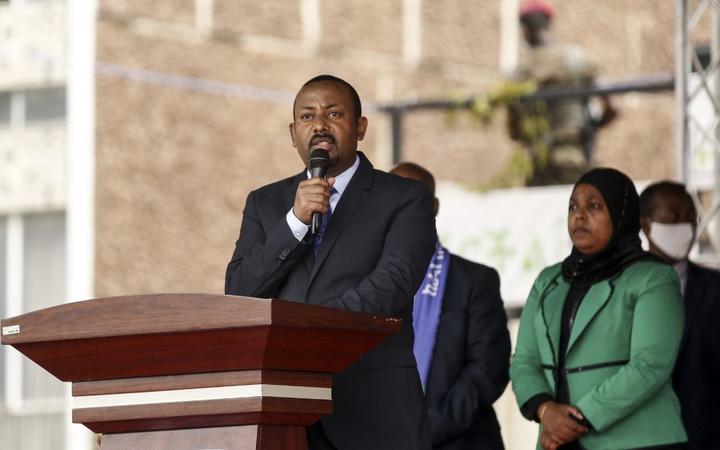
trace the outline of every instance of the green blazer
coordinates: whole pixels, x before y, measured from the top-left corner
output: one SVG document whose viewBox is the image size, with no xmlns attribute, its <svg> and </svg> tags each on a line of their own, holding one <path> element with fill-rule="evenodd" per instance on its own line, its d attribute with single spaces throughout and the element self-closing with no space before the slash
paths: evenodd
<svg viewBox="0 0 720 450">
<path fill-rule="evenodd" d="M 579 408 L 594 428 L 579 439 L 585 449 L 625 449 L 683 442 L 687 440 L 681 420 L 679 403 L 671 387 L 670 378 L 682 336 L 684 313 L 678 278 L 671 266 L 652 261 L 638 261 L 613 278 L 592 285 L 579 307 L 568 343 L 565 372 L 557 376 L 566 377 L 571 403 Z M 561 264 L 544 269 L 535 282 L 522 314 L 516 349 L 511 365 L 510 374 L 513 389 L 520 407 L 536 395 L 543 393 L 555 396 L 555 376 L 563 305 L 571 285 L 561 276 Z"/>
</svg>

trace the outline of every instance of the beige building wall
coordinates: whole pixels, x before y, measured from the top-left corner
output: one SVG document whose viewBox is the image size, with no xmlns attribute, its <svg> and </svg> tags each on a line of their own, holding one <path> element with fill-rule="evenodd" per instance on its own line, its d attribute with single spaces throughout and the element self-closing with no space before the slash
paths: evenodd
<svg viewBox="0 0 720 450">
<path fill-rule="evenodd" d="M 190 78 L 200 83 L 207 80 L 224 83 L 225 95 L 173 85 L 173 80 L 143 80 L 101 70 L 97 76 L 97 168 L 96 219 L 97 233 L 96 292 L 98 296 L 161 291 L 223 291 L 223 273 L 237 236 L 244 200 L 250 189 L 300 171 L 301 165 L 290 143 L 288 131 L 292 99 L 301 82 L 319 73 L 334 73 L 351 81 L 361 94 L 370 122 L 369 134 L 361 147 L 380 168 L 390 167 L 389 121 L 374 109 L 384 102 L 482 91 L 497 80 L 497 42 L 474 46 L 474 17 L 497 26 L 497 12 L 483 19 L 483 9 L 498 10 L 497 2 L 476 7 L 471 16 L 443 11 L 428 2 L 419 2 L 420 42 L 414 43 L 424 57 L 417 63 L 405 62 L 407 35 L 412 35 L 403 24 L 403 2 L 321 2 L 312 10 L 313 1 L 250 3 L 216 1 L 211 3 L 211 26 L 201 19 L 201 2 L 161 2 L 151 10 L 138 1 L 100 1 L 97 63 L 123 69 L 139 69 Z M 409 117 L 405 130 L 407 157 L 438 168 L 440 177 L 472 182 L 489 176 L 482 159 L 500 160 L 510 147 L 496 130 L 483 130 L 468 122 L 449 130 L 444 112 L 430 117 Z M 491 134 L 495 142 L 482 157 L 474 150 Z M 465 27 L 453 32 L 457 18 L 463 19 Z M 458 40 L 444 43 L 442 37 L 455 34 Z M 244 94 L 232 91 L 233 87 L 252 91 Z M 436 164 L 438 155 L 450 163 Z M 278 97 L 265 99 L 266 90 Z"/>
<path fill-rule="evenodd" d="M 675 14 L 675 2 L 659 2 L 651 0 L 639 0 L 631 2 L 620 0 L 611 0 L 600 2 L 589 0 L 556 0 L 557 16 L 554 30 L 558 40 L 581 44 L 589 57 L 599 66 L 602 78 L 612 79 L 631 78 L 640 75 L 674 70 Z M 595 155 L 598 164 L 614 166 L 626 171 L 632 178 L 641 180 L 676 177 L 674 132 L 675 102 L 672 92 L 655 94 L 630 94 L 613 97 L 613 104 L 618 108 L 620 116 L 599 135 Z"/>
<path fill-rule="evenodd" d="M 97 61 L 115 70 L 97 72 L 97 164 L 96 221 L 97 229 L 96 292 L 98 296 L 161 291 L 222 291 L 224 268 L 236 239 L 245 196 L 253 188 L 297 172 L 301 167 L 288 138 L 292 96 L 303 81 L 319 73 L 334 73 L 351 81 L 361 94 L 370 122 L 369 134 L 361 147 L 381 169 L 390 166 L 390 131 L 388 118 L 373 108 L 386 102 L 487 93 L 501 78 L 499 66 L 501 0 L 481 2 L 450 1 L 442 3 L 412 0 L 385 2 L 302 0 L 291 1 L 167 0 L 152 3 L 129 0 L 106 0 L 99 3 Z M 590 0 L 556 0 L 555 32 L 559 40 L 581 44 L 601 67 L 602 76 L 616 78 L 673 69 L 673 7 L 650 0 L 594 2 Z M 432 168 L 439 178 L 484 186 L 503 170 L 514 147 L 504 133 L 502 113 L 485 129 L 462 114 L 451 121 L 447 112 L 425 111 L 407 115 L 403 132 L 405 157 Z M 622 116 L 599 136 L 596 154 L 597 163 L 617 166 L 640 179 L 674 176 L 673 97 L 669 94 L 631 94 L 613 99 Z M 137 76 L 123 71 L 152 71 Z M 222 83 L 208 89 L 204 82 Z"/>
</svg>

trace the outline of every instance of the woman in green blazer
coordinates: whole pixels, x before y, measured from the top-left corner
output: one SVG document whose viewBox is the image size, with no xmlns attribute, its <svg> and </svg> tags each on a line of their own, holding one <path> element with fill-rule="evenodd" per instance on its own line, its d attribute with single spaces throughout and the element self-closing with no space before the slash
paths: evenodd
<svg viewBox="0 0 720 450">
<path fill-rule="evenodd" d="M 679 403 L 671 387 L 670 377 L 682 335 L 683 307 L 678 280 L 673 268 L 641 249 L 639 237 L 639 215 L 638 196 L 631 179 L 615 169 L 600 168 L 586 173 L 576 183 L 569 202 L 568 229 L 573 246 L 570 256 L 560 263 L 544 269 L 535 281 L 522 315 L 517 344 L 510 371 L 512 386 L 523 415 L 540 423 L 538 449 L 670 449 L 687 440 L 680 416 Z"/>
</svg>

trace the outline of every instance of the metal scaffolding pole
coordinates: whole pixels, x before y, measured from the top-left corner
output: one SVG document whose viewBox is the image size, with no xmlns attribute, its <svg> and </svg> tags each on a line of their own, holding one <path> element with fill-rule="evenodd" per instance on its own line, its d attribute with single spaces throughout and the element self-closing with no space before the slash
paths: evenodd
<svg viewBox="0 0 720 450">
<path fill-rule="evenodd" d="M 720 222 L 717 218 L 720 206 L 720 4 L 717 0 L 676 0 L 676 81 L 675 85 L 677 112 L 677 162 L 678 178 L 686 184 L 694 199 L 701 219 L 698 229 L 698 236 L 706 230 L 710 247 L 701 250 L 700 256 L 716 260 L 720 254 Z M 709 64 L 704 65 L 692 40 L 693 31 L 703 24 L 709 14 L 710 18 L 711 51 Z M 711 162 L 712 168 L 703 165 L 702 159 Z"/>
<path fill-rule="evenodd" d="M 520 97 L 520 101 L 532 101 L 573 97 L 584 97 L 596 95 L 609 95 L 636 92 L 650 93 L 672 90 L 674 86 L 674 78 L 672 72 L 660 72 L 629 79 L 617 80 L 610 82 L 599 82 L 590 86 L 581 86 L 544 88 Z M 393 149 L 393 164 L 396 164 L 402 160 L 403 152 L 403 141 L 402 136 L 404 115 L 413 111 L 428 110 L 445 110 L 468 109 L 474 104 L 476 97 L 471 96 L 463 100 L 441 99 L 418 100 L 410 102 L 401 102 L 377 106 L 378 110 L 388 114 L 391 120 L 393 137 L 392 141 Z"/>
<path fill-rule="evenodd" d="M 720 7 L 716 1 L 712 1 L 712 29 L 711 62 L 709 68 L 712 68 L 711 77 L 712 75 L 713 92 L 716 116 L 713 135 L 715 139 L 714 166 L 714 186 L 713 205 L 707 215 L 707 220 L 704 220 L 709 230 L 715 256 L 720 255 L 720 222 L 717 211 L 720 206 L 720 110 L 716 105 L 720 105 L 720 72 L 717 70 L 720 63 Z"/>
<path fill-rule="evenodd" d="M 675 92 L 677 108 L 676 138 L 677 152 L 677 173 L 678 179 L 685 183 L 688 183 L 688 172 L 686 162 L 688 158 L 689 140 L 687 111 L 688 99 L 688 82 L 690 66 L 688 28 L 688 0 L 677 0 L 676 7 L 676 57 Z"/>
</svg>

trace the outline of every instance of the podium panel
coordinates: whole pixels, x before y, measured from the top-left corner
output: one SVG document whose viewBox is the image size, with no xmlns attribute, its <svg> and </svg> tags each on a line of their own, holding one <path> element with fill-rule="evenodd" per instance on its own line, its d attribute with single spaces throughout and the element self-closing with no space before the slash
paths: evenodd
<svg viewBox="0 0 720 450">
<path fill-rule="evenodd" d="M 305 427 L 283 427 L 264 425 L 249 425 L 243 426 L 148 432 L 106 435 L 102 439 L 101 450 L 110 450 L 147 449 L 160 450 L 303 450 L 307 450 Z"/>
<path fill-rule="evenodd" d="M 2 344 L 11 345 L 61 380 L 72 383 L 73 421 L 103 435 L 101 450 L 150 448 L 159 450 L 222 449 L 226 450 L 277 449 L 306 450 L 305 427 L 332 413 L 332 374 L 344 370 L 391 333 L 399 332 L 402 325 L 400 319 L 277 300 L 203 294 L 159 294 L 98 299 L 61 305 L 2 320 Z"/>
</svg>

